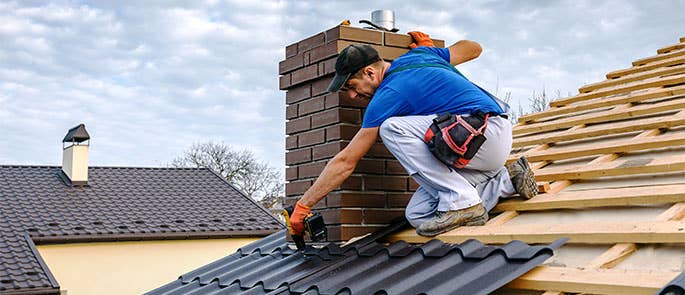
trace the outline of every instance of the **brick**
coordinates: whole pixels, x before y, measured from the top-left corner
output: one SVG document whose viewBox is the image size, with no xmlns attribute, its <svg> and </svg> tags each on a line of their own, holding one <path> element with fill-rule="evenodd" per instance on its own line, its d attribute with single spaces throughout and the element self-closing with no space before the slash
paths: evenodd
<svg viewBox="0 0 685 295">
<path fill-rule="evenodd" d="M 329 225 L 333 224 L 350 223 L 357 224 L 361 224 L 363 219 L 363 214 L 361 209 L 357 209 L 335 208 L 337 209 L 319 210 L 314 211 L 320 213 L 324 219 L 325 223 Z"/>
<path fill-rule="evenodd" d="M 339 207 L 366 207 L 384 208 L 386 205 L 386 196 L 382 193 L 363 193 L 359 192 L 355 193 L 347 192 L 334 192 L 329 194 L 327 197 L 328 206 L 332 208 Z"/>
<path fill-rule="evenodd" d="M 321 161 L 323 162 L 318 162 L 305 164 L 298 166 L 298 173 L 300 178 L 317 177 L 320 175 L 327 163 L 326 161 Z"/>
<path fill-rule="evenodd" d="M 279 74 L 282 75 L 302 67 L 304 66 L 304 54 L 299 54 L 297 55 L 279 62 Z"/>
<path fill-rule="evenodd" d="M 315 64 L 297 70 L 291 73 L 292 76 L 291 81 L 291 85 L 296 85 L 310 80 L 315 79 L 318 77 L 318 66 L 319 65 Z"/>
<path fill-rule="evenodd" d="M 340 106 L 341 107 L 347 107 L 364 108 L 368 106 L 369 101 L 364 99 L 354 99 L 349 97 L 346 92 L 338 92 L 326 95 L 325 108 L 331 108 Z"/>
<path fill-rule="evenodd" d="M 302 197 L 298 195 L 299 196 L 289 197 L 285 197 L 284 200 L 284 207 L 291 206 L 295 206 L 296 202 Z M 326 206 L 326 202 L 322 200 L 323 201 L 319 202 L 313 206 L 312 205 L 312 209 L 323 209 L 327 208 Z"/>
<path fill-rule="evenodd" d="M 405 209 L 363 209 L 363 224 L 387 224 L 391 221 L 397 218 L 404 216 Z"/>
<path fill-rule="evenodd" d="M 285 179 L 288 181 L 296 180 L 298 177 L 298 171 L 297 167 L 287 167 L 285 170 Z"/>
<path fill-rule="evenodd" d="M 311 95 L 314 96 L 322 94 L 326 94 L 328 91 L 327 89 L 329 85 L 333 78 L 333 75 L 327 75 L 311 83 Z"/>
<path fill-rule="evenodd" d="M 285 188 L 287 197 L 288 196 L 302 194 L 310 187 L 311 187 L 312 181 L 313 180 L 306 180 L 302 181 L 295 181 L 287 183 L 286 184 L 286 188 Z"/>
<path fill-rule="evenodd" d="M 375 143 L 367 153 L 367 156 L 379 158 L 385 158 L 394 159 L 394 157 L 385 146 L 381 143 Z"/>
<path fill-rule="evenodd" d="M 384 160 L 361 159 L 358 163 L 353 173 L 364 173 L 379 174 L 383 174 L 385 170 L 385 165 Z"/>
<path fill-rule="evenodd" d="M 407 52 L 408 52 L 408 48 L 393 47 L 376 45 L 377 44 L 368 44 L 378 51 L 380 57 L 387 61 L 391 61 L 402 55 Z M 338 41 L 341 48 L 344 48 L 352 44 L 355 44 L 355 42 L 349 41 Z"/>
<path fill-rule="evenodd" d="M 385 33 L 385 37 L 384 44 L 387 46 L 400 47 L 404 48 L 408 48 L 412 41 L 411 36 L 405 34 L 401 34 Z M 432 39 L 434 44 L 438 47 L 444 48 L 445 46 L 444 40 Z"/>
<path fill-rule="evenodd" d="M 312 49 L 309 53 L 309 63 L 308 64 L 317 62 L 326 59 L 330 58 L 335 61 L 339 52 L 339 48 L 337 43 L 331 43 Z"/>
<path fill-rule="evenodd" d="M 349 144 L 349 141 L 340 141 L 336 142 L 328 143 L 321 145 L 312 147 L 312 160 L 319 160 L 333 157 L 345 147 Z"/>
<path fill-rule="evenodd" d="M 338 39 L 378 44 L 383 44 L 383 35 L 382 31 L 359 28 L 348 26 L 339 26 L 329 30 L 325 32 L 326 38 L 326 42 L 331 42 Z"/>
<path fill-rule="evenodd" d="M 294 150 L 286 152 L 285 158 L 286 160 L 286 165 L 292 165 L 305 162 L 308 162 L 312 160 L 311 148 L 303 148 L 305 149 Z"/>
<path fill-rule="evenodd" d="M 298 43 L 298 52 L 304 52 L 313 48 L 324 44 L 325 42 L 325 35 L 324 33 L 320 33 L 303 40 L 299 42 Z"/>
<path fill-rule="evenodd" d="M 361 190 L 362 188 L 362 177 L 360 176 L 349 176 L 339 187 L 340 189 L 347 190 Z"/>
<path fill-rule="evenodd" d="M 293 149 L 298 147 L 298 137 L 296 136 L 287 136 L 285 142 L 285 148 L 288 149 Z"/>
<path fill-rule="evenodd" d="M 298 113 L 300 116 L 309 114 L 320 111 L 324 109 L 325 101 L 325 96 L 320 96 L 301 102 L 299 105 Z"/>
<path fill-rule="evenodd" d="M 361 124 L 361 115 L 359 111 L 360 110 L 350 109 L 335 108 L 330 110 L 319 113 L 312 115 L 312 119 L 311 124 L 312 128 L 316 128 L 333 124 L 340 123 Z"/>
<path fill-rule="evenodd" d="M 298 115 L 298 105 L 290 105 L 286 107 L 286 119 L 290 120 L 291 119 L 296 118 Z"/>
<path fill-rule="evenodd" d="M 395 191 L 407 191 L 407 177 L 395 176 L 380 176 L 364 175 L 364 189 L 367 190 Z"/>
<path fill-rule="evenodd" d="M 408 180 L 409 184 L 409 191 L 416 191 L 420 186 L 413 178 L 409 178 Z"/>
<path fill-rule="evenodd" d="M 340 232 L 341 230 L 340 238 L 342 241 L 346 241 L 356 237 L 362 236 L 371 233 L 378 231 L 384 228 L 386 226 L 368 225 L 370 226 L 360 225 L 340 225 Z"/>
<path fill-rule="evenodd" d="M 326 128 L 326 141 L 341 140 L 339 139 L 346 140 L 351 140 L 356 134 L 360 127 L 359 125 L 334 125 Z"/>
<path fill-rule="evenodd" d="M 279 77 L 279 89 L 281 90 L 285 90 L 289 88 L 292 84 L 291 83 L 291 74 L 287 74 Z"/>
<path fill-rule="evenodd" d="M 311 85 L 305 84 L 291 88 L 290 87 L 286 93 L 286 103 L 288 104 L 292 104 L 305 99 L 311 97 Z"/>
<path fill-rule="evenodd" d="M 400 207 L 404 208 L 406 206 L 413 195 L 413 193 L 411 192 L 407 192 L 405 193 L 388 193 L 387 196 L 387 206 L 391 208 Z"/>
<path fill-rule="evenodd" d="M 320 69 L 320 73 L 318 74 L 322 75 L 333 74 L 335 71 L 336 58 L 330 58 L 332 59 L 325 60 L 319 63 Z"/>
<path fill-rule="evenodd" d="M 325 141 L 325 130 L 323 129 L 303 133 L 298 135 L 298 146 L 300 147 L 304 147 L 317 144 L 324 143 Z"/>
<path fill-rule="evenodd" d="M 290 135 L 299 132 L 305 131 L 311 129 L 311 118 L 309 117 L 305 117 L 303 118 L 302 118 L 290 120 L 286 123 L 286 133 Z"/>
<path fill-rule="evenodd" d="M 285 53 L 285 57 L 288 58 L 292 57 L 298 54 L 298 45 L 299 44 L 296 43 L 286 46 Z"/>
<path fill-rule="evenodd" d="M 399 161 L 395 160 L 386 160 L 386 174 L 391 175 L 407 175 L 407 173 L 403 166 L 401 165 Z"/>
</svg>

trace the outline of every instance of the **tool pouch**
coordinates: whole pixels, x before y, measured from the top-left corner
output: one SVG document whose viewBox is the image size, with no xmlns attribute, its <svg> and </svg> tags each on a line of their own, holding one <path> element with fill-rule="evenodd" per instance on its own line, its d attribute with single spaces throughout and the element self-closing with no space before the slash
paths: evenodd
<svg viewBox="0 0 685 295">
<path fill-rule="evenodd" d="M 434 119 L 432 124 L 425 133 L 424 140 L 428 146 L 432 154 L 441 161 L 453 169 L 460 169 L 466 166 L 487 139 L 484 134 L 489 116 L 490 115 L 479 112 L 470 116 L 452 115 L 448 113 L 440 115 Z"/>
</svg>

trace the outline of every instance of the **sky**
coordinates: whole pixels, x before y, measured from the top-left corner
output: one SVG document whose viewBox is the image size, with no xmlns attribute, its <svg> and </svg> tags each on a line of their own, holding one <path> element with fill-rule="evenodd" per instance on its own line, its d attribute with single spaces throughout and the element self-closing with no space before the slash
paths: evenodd
<svg viewBox="0 0 685 295">
<path fill-rule="evenodd" d="M 260 1 L 0 1 L 0 164 L 41 165 L 61 165 L 61 141 L 69 128 L 84 122 L 91 136 L 89 164 L 95 166 L 121 166 L 156 167 L 165 166 L 193 143 L 212 141 L 226 143 L 237 149 L 247 149 L 276 169 L 284 170 L 285 92 L 278 90 L 278 62 L 284 59 L 286 46 L 335 26 L 347 18 L 354 26 L 363 27 L 359 20 L 370 19 L 372 10 L 394 9 L 400 34 L 417 29 L 451 44 L 464 38 L 478 42 L 484 47 L 480 58 L 458 67 L 470 79 L 499 96 L 511 92 L 511 106 L 527 108 L 529 96 L 544 89 L 552 98 L 576 94 L 581 85 L 604 80 L 607 72 L 629 67 L 632 60 L 655 55 L 658 48 L 674 44 L 685 35 L 685 1 L 420 1 Z"/>
</svg>

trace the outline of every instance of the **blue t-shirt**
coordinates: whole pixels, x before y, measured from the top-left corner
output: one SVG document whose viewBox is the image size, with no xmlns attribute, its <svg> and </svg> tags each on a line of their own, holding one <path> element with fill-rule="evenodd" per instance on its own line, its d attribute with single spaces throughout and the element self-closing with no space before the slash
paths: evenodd
<svg viewBox="0 0 685 295">
<path fill-rule="evenodd" d="M 452 67 L 449 63 L 450 56 L 448 48 L 419 47 L 395 59 L 387 71 L 384 79 L 377 89 L 365 112 L 362 128 L 378 127 L 388 118 L 396 116 L 423 115 L 429 115 L 449 112 L 453 114 L 470 114 L 477 111 L 490 112 L 501 114 L 502 110 L 496 102 L 479 88 L 463 77 L 450 69 L 435 67 L 410 68 L 387 75 L 396 68 L 419 64 L 438 63 Z"/>
</svg>

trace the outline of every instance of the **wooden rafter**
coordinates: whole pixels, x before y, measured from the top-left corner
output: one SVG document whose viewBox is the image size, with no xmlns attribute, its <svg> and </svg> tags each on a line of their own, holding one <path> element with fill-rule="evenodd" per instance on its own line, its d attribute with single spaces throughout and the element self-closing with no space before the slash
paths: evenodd
<svg viewBox="0 0 685 295">
<path fill-rule="evenodd" d="M 681 202 L 685 202 L 685 184 L 674 184 L 670 185 L 644 186 L 637 187 L 623 188 L 598 189 L 582 191 L 562 192 L 555 194 L 542 194 L 532 199 L 524 201 L 516 200 L 500 202 L 493 210 L 493 212 L 512 211 L 528 211 L 577 208 L 587 208 L 611 206 L 628 206 L 654 204 L 660 204 Z"/>
<path fill-rule="evenodd" d="M 566 292 L 600 294 L 653 294 L 679 274 L 678 272 L 664 271 L 625 270 L 603 269 L 583 269 L 546 266 L 540 266 L 515 280 L 506 286 L 519 289 L 544 290 L 548 290 L 552 289 Z"/>
<path fill-rule="evenodd" d="M 645 79 L 683 73 L 685 72 L 685 64 L 676 66 L 662 68 L 658 68 L 650 71 L 640 72 L 629 75 L 624 76 L 620 78 L 602 81 L 597 83 L 589 84 L 578 89 L 580 93 L 587 93 L 593 91 L 600 90 L 604 88 L 610 87 L 614 87 L 619 85 L 633 82 Z M 685 55 L 685 50 L 680 54 Z"/>
<path fill-rule="evenodd" d="M 632 63 L 633 66 L 638 66 L 658 61 L 675 57 L 685 55 L 685 50 L 679 50 L 671 52 L 662 54 L 658 54 L 654 56 L 649 57 L 640 59 L 637 60 Z"/>
<path fill-rule="evenodd" d="M 608 73 L 606 76 L 607 79 L 613 79 L 617 78 L 634 73 L 651 70 L 656 68 L 672 66 L 682 64 L 685 60 L 682 56 L 681 56 L 671 58 L 662 60 L 658 62 L 643 65 L 615 71 Z"/>
<path fill-rule="evenodd" d="M 550 243 L 560 238 L 570 238 L 569 243 L 591 244 L 642 243 L 685 243 L 685 222 L 677 221 L 662 221 L 624 222 L 589 222 L 562 224 L 521 224 L 513 225 L 507 224 L 496 226 L 475 226 L 461 227 L 443 234 L 438 237 L 442 241 L 452 243 L 461 243 L 472 238 L 485 243 L 503 244 L 513 240 L 519 240 L 529 243 Z M 389 237 L 390 241 L 402 240 L 413 243 L 424 243 L 432 238 L 418 236 L 412 228 L 393 235 Z"/>
<path fill-rule="evenodd" d="M 621 160 L 610 163 L 589 166 L 587 165 L 581 165 L 569 167 L 557 168 L 547 168 L 539 170 L 534 174 L 537 181 L 569 180 L 590 179 L 611 176 L 620 176 L 640 174 L 666 173 L 671 172 L 685 171 L 685 155 L 674 155 L 676 156 L 661 157 L 650 159 L 643 159 Z"/>
<path fill-rule="evenodd" d="M 685 85 L 665 88 L 656 88 L 628 93 L 629 94 L 615 96 L 613 97 L 587 101 L 581 103 L 560 107 L 554 107 L 542 112 L 524 115 L 519 118 L 519 122 L 530 122 L 534 120 L 567 114 L 571 114 L 584 111 L 622 104 L 639 102 L 655 98 L 672 96 L 685 94 Z"/>
<path fill-rule="evenodd" d="M 670 76 L 663 78 L 657 77 L 634 82 L 607 88 L 603 88 L 599 90 L 580 94 L 570 97 L 558 99 L 550 103 L 550 106 L 555 106 L 557 107 L 591 99 L 602 97 L 644 89 L 685 83 L 685 75 L 679 75 Z M 685 57 L 682 57 L 682 62 L 685 63 Z"/>
<path fill-rule="evenodd" d="M 680 133 L 668 134 L 652 138 L 646 138 L 636 139 L 632 138 L 624 140 L 597 144 L 592 146 L 570 147 L 546 150 L 542 151 L 526 152 L 525 155 L 530 162 L 545 161 L 551 161 L 568 159 L 595 155 L 599 155 L 611 153 L 621 153 L 674 146 L 685 145 L 685 134 Z M 512 161 L 519 158 L 522 154 L 515 154 L 508 159 Z"/>
<path fill-rule="evenodd" d="M 674 116 L 639 119 L 616 123 L 591 126 L 582 129 L 574 130 L 569 130 L 547 134 L 528 136 L 514 139 L 513 147 L 522 147 L 537 144 L 542 144 L 559 142 L 607 135 L 654 129 L 665 129 L 685 125 L 685 116 L 679 115 Z"/>
<path fill-rule="evenodd" d="M 604 123 L 643 116 L 653 114 L 681 109 L 685 109 L 685 95 L 678 95 L 669 100 L 657 103 L 640 105 L 630 108 L 630 111 L 616 110 L 612 110 L 582 115 L 530 125 L 518 126 L 513 129 L 513 134 L 518 135 L 530 133 L 534 133 L 564 129 L 581 124 Z"/>
</svg>

